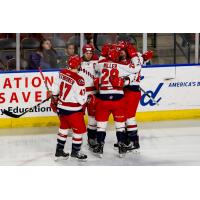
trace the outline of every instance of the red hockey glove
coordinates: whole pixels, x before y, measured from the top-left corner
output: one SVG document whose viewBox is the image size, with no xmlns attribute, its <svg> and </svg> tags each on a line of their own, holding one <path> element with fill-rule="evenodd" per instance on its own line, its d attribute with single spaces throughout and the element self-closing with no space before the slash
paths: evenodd
<svg viewBox="0 0 200 200">
<path fill-rule="evenodd" d="M 148 51 L 143 54 L 142 55 L 142 56 L 144 60 L 144 61 L 151 60 L 153 56 L 153 51 L 150 50 Z"/>
<path fill-rule="evenodd" d="M 123 88 L 124 86 L 124 79 L 117 76 L 110 76 L 110 78 L 109 78 L 111 83 L 113 87 L 118 87 Z"/>
<path fill-rule="evenodd" d="M 58 98 L 58 96 L 52 96 L 50 106 L 52 108 L 53 112 L 55 112 L 56 114 L 57 110 Z"/>
<path fill-rule="evenodd" d="M 94 86 L 98 92 L 99 88 L 99 78 L 95 78 L 93 79 L 94 83 Z"/>
<path fill-rule="evenodd" d="M 95 95 L 93 94 L 89 94 L 87 98 L 87 104 L 89 105 L 90 104 L 91 105 L 95 105 L 96 99 Z"/>
<path fill-rule="evenodd" d="M 136 56 L 137 55 L 137 51 L 135 47 L 133 45 L 129 44 L 128 44 L 127 48 L 127 52 L 130 58 L 132 58 Z"/>
<path fill-rule="evenodd" d="M 91 94 L 89 94 L 87 100 L 87 105 L 88 115 L 90 116 L 94 116 L 95 114 L 96 99 L 95 95 Z"/>
<path fill-rule="evenodd" d="M 52 97 L 52 91 L 47 91 L 47 97 L 48 99 L 51 95 Z"/>
</svg>

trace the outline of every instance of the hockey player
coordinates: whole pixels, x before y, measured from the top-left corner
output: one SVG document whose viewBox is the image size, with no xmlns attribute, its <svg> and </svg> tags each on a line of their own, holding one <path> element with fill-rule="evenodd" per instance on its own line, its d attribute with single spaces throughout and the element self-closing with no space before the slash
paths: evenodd
<svg viewBox="0 0 200 200">
<path fill-rule="evenodd" d="M 97 124 L 95 118 L 95 108 L 93 103 L 92 102 L 95 97 L 94 94 L 96 94 L 96 88 L 94 87 L 94 83 L 95 67 L 98 62 L 98 56 L 94 54 L 94 48 L 92 45 L 88 44 L 87 44 L 82 47 L 83 54 L 81 66 L 79 70 L 79 75 L 83 77 L 85 81 L 86 92 L 89 97 L 90 95 L 90 100 L 87 104 L 88 120 L 87 134 L 88 138 L 88 144 L 90 148 L 94 148 L 96 144 L 96 136 Z"/>
<path fill-rule="evenodd" d="M 127 138 L 126 142 L 127 146 L 127 150 L 131 150 L 138 149 L 140 148 L 138 130 L 137 123 L 135 117 L 139 102 L 141 98 L 140 83 L 140 79 L 141 69 L 143 64 L 151 59 L 153 55 L 153 51 L 148 51 L 143 54 L 136 52 L 136 50 L 132 45 L 128 45 L 127 48 L 127 53 L 129 57 L 133 57 L 134 58 L 130 60 L 138 70 L 136 76 L 134 74 L 134 80 L 130 82 L 130 84 L 125 87 L 124 90 L 125 96 L 124 96 L 126 116 L 126 124 Z M 129 78 L 132 79 L 130 74 Z"/>
<path fill-rule="evenodd" d="M 122 81 L 121 78 L 115 79 L 116 82 L 121 82 L 125 80 L 127 81 L 124 88 L 125 113 L 126 119 L 126 141 L 127 149 L 128 151 L 140 148 L 138 130 L 136 121 L 135 117 L 137 109 L 141 96 L 140 85 L 139 87 L 140 81 L 140 76 L 141 70 L 143 63 L 148 61 L 152 58 L 153 54 L 152 51 L 148 51 L 143 54 L 137 52 L 135 48 L 131 45 L 127 44 L 121 52 L 122 57 L 120 63 L 127 63 L 131 62 L 134 66 L 136 70 L 135 69 L 135 74 L 132 74 L 126 77 L 125 78 L 124 76 Z M 132 58 L 131 60 L 127 59 L 127 57 Z M 119 145 L 115 144 L 114 146 L 116 147 Z"/>
<path fill-rule="evenodd" d="M 70 128 L 73 130 L 72 146 L 71 157 L 76 158 L 79 160 L 87 160 L 87 155 L 80 153 L 82 141 L 82 137 L 86 132 L 86 126 L 84 120 L 84 116 L 82 108 L 86 102 L 87 98 L 84 79 L 78 74 L 78 69 L 81 63 L 81 58 L 78 56 L 71 56 L 68 61 L 68 69 L 64 69 L 60 71 L 59 75 L 59 79 L 53 84 L 52 89 L 52 93 L 53 97 L 51 102 L 51 106 L 54 112 L 58 113 L 60 124 L 59 132 L 57 136 L 57 144 L 55 156 L 56 160 L 60 157 L 63 158 L 69 158 L 69 153 L 64 153 L 64 148 L 68 134 Z"/>
<path fill-rule="evenodd" d="M 102 156 L 103 152 L 103 149 L 105 141 L 107 124 L 109 116 L 112 112 L 114 118 L 118 143 L 119 152 L 120 156 L 126 153 L 125 136 L 125 113 L 124 98 L 123 100 L 124 95 L 123 88 L 126 81 L 118 77 L 122 77 L 134 74 L 136 69 L 131 65 L 125 65 L 119 64 L 119 59 L 120 53 L 117 47 L 115 45 L 110 48 L 107 59 L 100 60 L 98 64 L 97 70 L 99 78 L 99 99 L 96 106 L 96 110 L 97 130 L 97 141 L 98 145 L 92 152 L 97 153 Z"/>
</svg>

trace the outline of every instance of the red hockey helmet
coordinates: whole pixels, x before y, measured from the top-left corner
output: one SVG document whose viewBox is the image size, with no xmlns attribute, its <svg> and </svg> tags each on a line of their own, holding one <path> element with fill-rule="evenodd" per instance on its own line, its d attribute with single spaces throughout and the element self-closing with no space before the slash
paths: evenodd
<svg viewBox="0 0 200 200">
<path fill-rule="evenodd" d="M 93 46 L 89 44 L 85 44 L 82 49 L 83 53 L 89 52 L 88 51 L 93 53 L 94 51 L 94 47 Z"/>
<path fill-rule="evenodd" d="M 111 46 L 111 44 L 109 43 L 105 43 L 102 47 L 101 55 L 105 57 L 109 56 L 108 55 L 109 50 Z"/>
<path fill-rule="evenodd" d="M 72 69 L 76 69 L 80 66 L 81 62 L 81 57 L 77 55 L 73 56 L 71 56 L 68 60 L 68 67 L 70 67 Z"/>
<path fill-rule="evenodd" d="M 128 42 L 122 40 L 118 42 L 118 46 L 123 50 L 125 50 L 127 48 L 128 44 Z"/>
<path fill-rule="evenodd" d="M 118 62 L 119 61 L 120 51 L 115 47 L 113 47 L 109 49 L 108 56 L 109 59 L 114 62 Z"/>
</svg>

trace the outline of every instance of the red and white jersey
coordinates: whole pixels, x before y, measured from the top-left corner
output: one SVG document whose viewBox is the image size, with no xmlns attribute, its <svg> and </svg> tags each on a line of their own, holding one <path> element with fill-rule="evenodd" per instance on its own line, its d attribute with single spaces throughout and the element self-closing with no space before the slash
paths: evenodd
<svg viewBox="0 0 200 200">
<path fill-rule="evenodd" d="M 115 63 L 109 60 L 105 59 L 99 61 L 96 69 L 97 75 L 99 78 L 99 86 L 100 84 L 99 90 L 100 94 L 119 94 L 124 95 L 123 88 L 115 87 L 112 86 L 109 79 L 110 76 L 116 75 L 120 77 L 124 77 L 132 75 L 131 76 L 131 81 L 133 81 L 140 69 L 139 68 L 134 66 L 135 65 L 131 63 L 129 64 Z"/>
<path fill-rule="evenodd" d="M 144 62 L 143 58 L 141 53 L 137 52 L 137 56 L 136 56 L 131 59 L 131 63 L 133 64 L 135 68 L 135 73 L 133 74 L 131 74 L 127 77 L 129 77 L 130 81 L 128 84 L 128 85 L 133 86 L 139 86 L 140 82 L 140 79 L 142 66 Z"/>
<path fill-rule="evenodd" d="M 72 111 L 77 111 L 82 109 L 82 105 L 86 104 L 87 98 L 84 79 L 79 75 L 67 69 L 64 69 L 60 71 L 59 75 L 59 79 L 58 79 L 53 83 L 52 90 L 52 94 L 55 95 L 59 95 L 58 105 L 57 107 L 61 109 Z"/>
<path fill-rule="evenodd" d="M 87 94 L 96 94 L 96 88 L 94 86 L 94 82 L 93 80 L 95 76 L 95 69 L 98 62 L 98 58 L 99 57 L 95 56 L 89 61 L 84 61 L 84 59 L 81 63 L 81 65 L 79 71 L 79 75 L 84 78 L 85 82 L 85 85 Z"/>
</svg>

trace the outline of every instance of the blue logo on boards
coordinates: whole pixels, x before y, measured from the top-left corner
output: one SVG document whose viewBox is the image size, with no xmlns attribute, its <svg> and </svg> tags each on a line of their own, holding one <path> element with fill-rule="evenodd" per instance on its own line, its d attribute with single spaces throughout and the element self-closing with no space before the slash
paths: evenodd
<svg viewBox="0 0 200 200">
<path fill-rule="evenodd" d="M 140 103 L 142 106 L 148 106 L 146 105 L 154 106 L 157 104 L 155 103 L 146 95 L 148 94 L 159 103 L 160 102 L 162 98 L 160 97 L 161 98 L 157 98 L 157 96 L 159 92 L 164 84 L 165 83 L 160 83 L 156 89 L 155 91 L 149 90 L 147 90 L 145 94 L 143 94 L 141 98 Z M 144 79 L 144 76 L 141 76 L 141 80 Z"/>
</svg>

